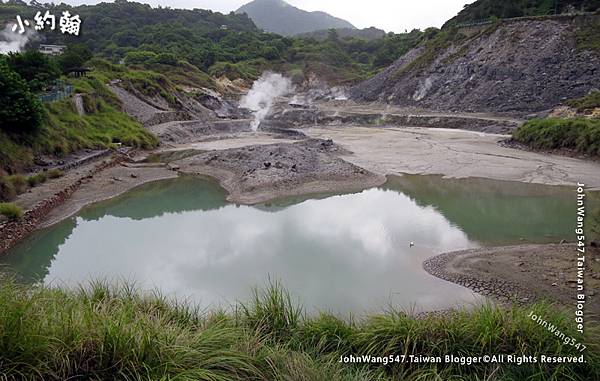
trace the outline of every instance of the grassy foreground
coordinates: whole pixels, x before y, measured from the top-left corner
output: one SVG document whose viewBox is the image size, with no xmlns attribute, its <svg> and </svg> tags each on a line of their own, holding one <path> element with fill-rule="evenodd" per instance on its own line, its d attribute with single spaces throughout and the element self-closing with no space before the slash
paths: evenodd
<svg viewBox="0 0 600 381">
<path fill-rule="evenodd" d="M 554 310 L 550 305 L 539 304 L 531 308 L 504 310 L 486 305 L 471 312 L 458 312 L 450 318 L 432 317 L 420 320 L 392 311 L 360 321 L 345 322 L 329 315 L 308 318 L 277 283 L 257 292 L 252 303 L 238 305 L 230 312 L 216 311 L 205 313 L 182 303 L 176 303 L 158 295 L 142 295 L 129 286 L 112 287 L 99 283 L 71 292 L 55 289 L 21 286 L 10 280 L 1 280 L 0 287 L 0 379 L 27 379 L 53 380 L 76 379 L 113 380 L 381 380 L 600 380 L 600 353 L 597 346 L 585 350 L 587 364 L 462 365 L 457 364 L 338 364 L 340 355 L 421 355 L 425 356 L 507 354 L 541 355 L 579 355 L 578 351 L 563 343 L 528 317 L 530 310 L 556 324 L 567 334 L 573 334 L 571 316 Z M 600 343 L 597 329 L 589 324 L 586 343 Z"/>
</svg>

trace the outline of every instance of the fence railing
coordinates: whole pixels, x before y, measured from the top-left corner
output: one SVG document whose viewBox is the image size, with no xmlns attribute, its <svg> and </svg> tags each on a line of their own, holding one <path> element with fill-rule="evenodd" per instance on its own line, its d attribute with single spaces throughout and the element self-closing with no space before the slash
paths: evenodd
<svg viewBox="0 0 600 381">
<path fill-rule="evenodd" d="M 46 103 L 58 101 L 63 99 L 71 95 L 73 91 L 73 86 L 69 85 L 67 85 L 53 91 L 39 96 L 39 98 L 42 102 Z"/>
</svg>

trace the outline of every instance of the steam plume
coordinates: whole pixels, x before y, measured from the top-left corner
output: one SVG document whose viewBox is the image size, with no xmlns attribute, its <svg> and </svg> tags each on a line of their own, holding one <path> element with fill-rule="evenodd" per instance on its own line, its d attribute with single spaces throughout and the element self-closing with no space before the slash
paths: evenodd
<svg viewBox="0 0 600 381">
<path fill-rule="evenodd" d="M 27 29 L 24 34 L 20 34 L 12 31 L 12 25 L 7 25 L 0 33 L 0 54 L 7 54 L 11 52 L 20 52 L 30 40 L 36 38 L 37 34 L 34 29 Z"/>
<path fill-rule="evenodd" d="M 254 112 L 254 120 L 251 125 L 253 132 L 257 130 L 262 121 L 268 114 L 276 98 L 291 93 L 294 89 L 291 80 L 277 73 L 265 72 L 253 85 L 250 91 L 241 99 L 240 104 L 243 107 L 249 109 Z"/>
</svg>

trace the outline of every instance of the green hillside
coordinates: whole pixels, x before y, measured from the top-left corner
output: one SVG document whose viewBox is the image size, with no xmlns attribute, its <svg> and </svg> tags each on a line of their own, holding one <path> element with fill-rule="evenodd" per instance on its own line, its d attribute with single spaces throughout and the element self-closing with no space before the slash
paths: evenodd
<svg viewBox="0 0 600 381">
<path fill-rule="evenodd" d="M 119 0 L 113 3 L 73 7 L 64 4 L 58 5 L 28 6 L 15 2 L 0 5 L 0 23 L 13 22 L 17 14 L 32 21 L 36 11 L 50 10 L 56 16 L 68 8 L 72 14 L 79 14 L 82 20 L 80 37 L 66 36 L 57 31 L 41 31 L 42 43 L 67 44 L 79 43 L 85 45 L 94 53 L 116 63 L 124 59 L 128 63 L 144 64 L 157 61 L 168 62 L 186 61 L 206 73 L 226 74 L 231 79 L 238 77 L 250 80 L 255 79 L 265 69 L 300 71 L 313 68 L 321 68 L 319 74 L 337 73 L 330 78 L 323 78 L 335 83 L 355 82 L 365 78 L 388 65 L 418 41 L 415 34 L 388 34 L 387 38 L 369 41 L 358 38 L 343 38 L 335 34 L 319 41 L 308 38 L 290 38 L 260 31 L 246 15 L 232 13 L 225 15 L 206 10 L 181 10 L 165 8 L 152 8 L 148 5 Z M 229 70 L 222 70 L 225 63 L 229 64 Z"/>
<path fill-rule="evenodd" d="M 556 14 L 560 14 L 574 10 L 587 12 L 594 11 L 600 8 L 600 0 L 506 0 L 502 1 L 488 0 L 479 0 L 471 4 L 466 5 L 464 9 L 455 17 L 448 21 L 445 25 L 476 22 L 498 18 L 508 18 Z"/>
</svg>

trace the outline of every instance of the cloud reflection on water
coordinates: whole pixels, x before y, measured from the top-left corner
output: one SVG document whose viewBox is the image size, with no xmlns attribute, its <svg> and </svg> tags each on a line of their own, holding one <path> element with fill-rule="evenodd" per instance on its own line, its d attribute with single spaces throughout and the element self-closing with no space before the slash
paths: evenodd
<svg viewBox="0 0 600 381">
<path fill-rule="evenodd" d="M 445 251 L 476 246 L 460 229 L 452 225 L 432 207 L 422 207 L 403 194 L 389 190 L 373 189 L 360 193 L 307 201 L 273 212 L 252 207 L 229 205 L 213 210 L 166 213 L 158 217 L 135 219 L 107 215 L 91 221 L 79 217 L 71 235 L 59 248 L 48 269 L 44 282 L 61 281 L 70 286 L 97 278 L 114 278 L 134 280 L 144 288 L 156 287 L 167 293 L 198 300 L 203 305 L 225 304 L 248 297 L 252 286 L 264 284 L 268 277 L 279 279 L 312 311 L 325 309 L 342 313 L 380 310 L 390 303 L 405 308 L 415 304 L 427 308 L 445 308 L 460 302 L 473 302 L 473 296 L 468 290 L 432 277 L 422 271 L 421 264 L 424 258 Z M 416 243 L 415 248 L 408 248 L 411 241 Z"/>
</svg>

